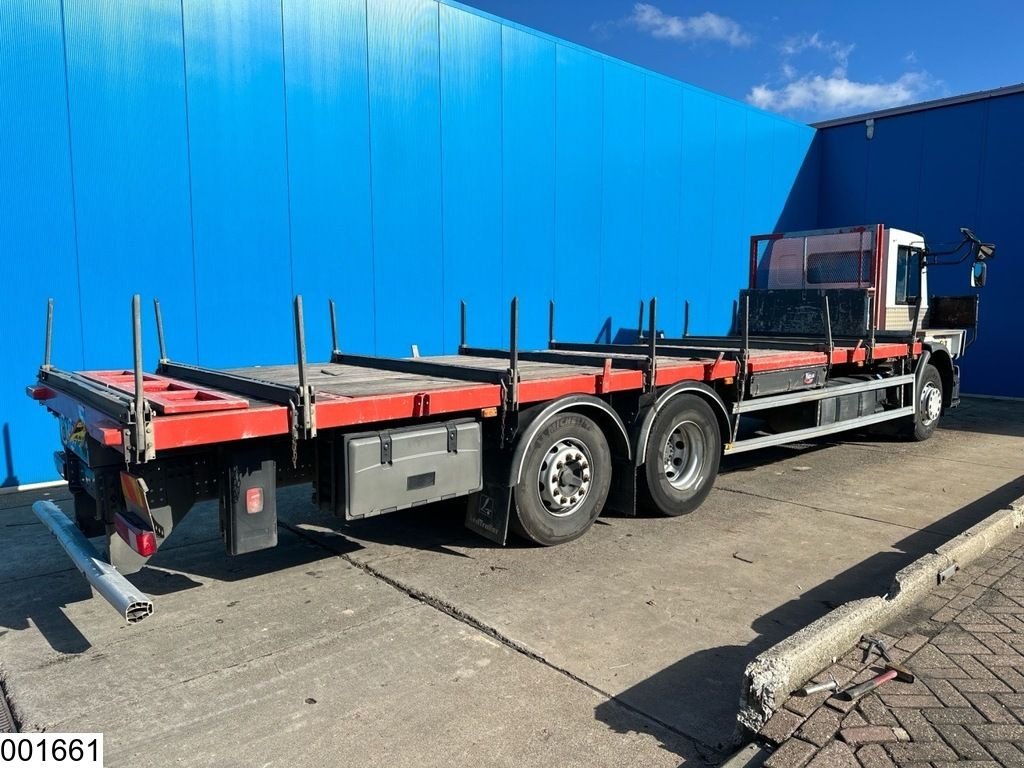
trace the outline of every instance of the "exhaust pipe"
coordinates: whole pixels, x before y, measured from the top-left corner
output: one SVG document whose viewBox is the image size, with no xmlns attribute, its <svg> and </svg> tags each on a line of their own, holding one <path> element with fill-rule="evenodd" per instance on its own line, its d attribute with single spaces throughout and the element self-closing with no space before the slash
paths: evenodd
<svg viewBox="0 0 1024 768">
<path fill-rule="evenodd" d="M 76 567 L 85 577 L 93 588 L 118 611 L 128 624 L 138 623 L 153 613 L 153 604 L 151 599 L 136 588 L 108 562 L 104 561 L 91 543 L 57 505 L 48 501 L 38 501 L 32 504 L 32 510 L 39 519 L 55 536 Z"/>
</svg>

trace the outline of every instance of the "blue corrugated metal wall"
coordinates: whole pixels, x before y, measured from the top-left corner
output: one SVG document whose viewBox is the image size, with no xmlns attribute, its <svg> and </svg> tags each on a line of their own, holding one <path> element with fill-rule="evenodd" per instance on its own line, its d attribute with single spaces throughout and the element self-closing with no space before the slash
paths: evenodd
<svg viewBox="0 0 1024 768">
<path fill-rule="evenodd" d="M 959 240 L 959 226 L 972 227 L 983 239 L 997 243 L 997 256 L 990 266 L 988 285 L 981 292 L 980 337 L 962 361 L 963 389 L 967 393 L 1023 397 L 1024 363 L 1019 355 L 1007 353 L 1018 345 L 1023 324 L 1017 303 L 1024 280 L 1024 238 L 1020 226 L 1020 186 L 1024 173 L 1024 145 L 1021 141 L 1021 127 L 1024 123 L 1024 93 L 991 98 L 877 119 L 870 141 L 863 122 L 819 130 L 816 143 L 820 145 L 820 227 L 881 221 L 897 227 L 923 233 L 930 243 Z M 932 269 L 929 275 L 931 293 L 941 295 L 969 295 L 969 263 L 960 266 Z"/>
<path fill-rule="evenodd" d="M 0 484 L 30 483 L 54 476 L 48 455 L 56 443 L 54 422 L 22 394 L 41 359 L 45 298 L 56 297 L 55 363 L 66 368 L 122 366 L 130 359 L 129 296 L 161 297 L 172 357 L 212 365 L 290 361 L 294 357 L 289 299 L 295 291 L 305 294 L 310 353 L 327 356 L 326 298 L 338 299 L 343 349 L 401 355 L 415 342 L 425 354 L 455 350 L 459 299 L 468 301 L 470 342 L 497 346 L 507 340 L 509 298 L 520 295 L 523 344 L 544 345 L 548 299 L 558 300 L 560 337 L 591 340 L 634 325 L 638 299 L 658 294 L 663 328 L 679 332 L 684 297 L 694 302 L 693 331 L 724 331 L 746 272 L 748 234 L 816 220 L 814 130 L 458 5 L 432 0 L 254 0 L 240 3 L 158 0 L 125 4 L 72 0 L 10 0 L 0 5 L 0 275 L 4 305 L 0 381 L 6 465 Z M 156 362 L 152 327 L 145 337 L 148 361 Z"/>
</svg>

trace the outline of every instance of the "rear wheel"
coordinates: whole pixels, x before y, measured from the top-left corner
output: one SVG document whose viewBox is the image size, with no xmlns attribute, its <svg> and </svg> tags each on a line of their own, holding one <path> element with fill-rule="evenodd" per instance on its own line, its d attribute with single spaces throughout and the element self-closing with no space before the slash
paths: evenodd
<svg viewBox="0 0 1024 768">
<path fill-rule="evenodd" d="M 928 364 L 922 374 L 920 389 L 917 395 L 914 416 L 907 421 L 905 431 L 908 438 L 914 441 L 924 441 L 931 437 L 938 425 L 943 410 L 943 392 L 941 375 L 935 367 Z"/>
<path fill-rule="evenodd" d="M 687 514 L 698 508 L 710 492 L 719 467 L 721 455 L 721 437 L 718 422 L 713 411 L 706 401 L 697 396 L 684 394 L 673 398 L 655 417 L 648 439 L 641 490 L 645 501 L 662 514 L 672 516 Z"/>
<path fill-rule="evenodd" d="M 599 426 L 592 419 L 574 412 L 565 412 L 554 415 L 533 437 L 525 453 L 521 479 L 514 491 L 517 513 L 512 522 L 517 533 L 541 545 L 550 546 L 571 541 L 586 532 L 601 512 L 609 492 L 611 476 L 611 456 L 607 441 Z"/>
</svg>

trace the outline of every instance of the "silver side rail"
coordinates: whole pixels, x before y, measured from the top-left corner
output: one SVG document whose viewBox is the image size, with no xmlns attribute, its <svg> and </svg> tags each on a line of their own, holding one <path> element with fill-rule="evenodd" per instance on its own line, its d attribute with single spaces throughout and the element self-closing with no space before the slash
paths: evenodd
<svg viewBox="0 0 1024 768">
<path fill-rule="evenodd" d="M 788 405 L 825 399 L 846 395 L 911 384 L 915 382 L 915 374 L 902 375 L 864 381 L 858 383 L 824 387 L 819 389 L 803 391 L 745 400 L 732 406 L 733 413 L 745 413 Z"/>
<path fill-rule="evenodd" d="M 741 440 L 725 445 L 724 453 L 728 455 L 765 447 L 800 441 L 905 417 L 914 415 L 915 411 L 914 405 L 899 408 L 819 426 Z"/>
<path fill-rule="evenodd" d="M 32 504 L 32 511 L 55 536 L 76 567 L 85 577 L 93 588 L 118 611 L 128 624 L 137 623 L 154 613 L 152 599 L 136 588 L 110 564 L 104 561 L 90 542 L 56 504 L 48 501 L 38 501 Z"/>
</svg>

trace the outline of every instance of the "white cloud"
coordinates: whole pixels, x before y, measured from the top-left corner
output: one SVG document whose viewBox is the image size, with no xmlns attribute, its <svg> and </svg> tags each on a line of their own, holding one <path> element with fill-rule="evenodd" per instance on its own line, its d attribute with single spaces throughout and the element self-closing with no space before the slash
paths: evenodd
<svg viewBox="0 0 1024 768">
<path fill-rule="evenodd" d="M 775 88 L 767 84 L 760 84 L 753 87 L 745 100 L 762 109 L 781 112 L 805 112 L 837 114 L 841 112 L 874 110 L 913 102 L 921 99 L 933 85 L 929 77 L 923 72 L 909 72 L 892 81 L 872 83 L 854 81 L 844 76 L 806 75 Z"/>
<path fill-rule="evenodd" d="M 848 65 L 849 56 L 855 48 L 855 44 L 849 44 L 834 40 L 829 40 L 822 37 L 820 33 L 816 32 L 814 34 L 792 37 L 784 41 L 780 49 L 784 57 L 791 57 L 809 51 L 815 51 L 824 54 L 834 61 L 838 71 L 844 74 Z"/>
<path fill-rule="evenodd" d="M 780 67 L 778 76 L 753 86 L 746 97 L 747 102 L 770 111 L 794 113 L 805 117 L 814 118 L 878 109 L 919 101 L 938 85 L 927 73 L 909 68 L 896 78 L 874 82 L 860 81 L 849 76 L 850 58 L 855 49 L 854 44 L 827 38 L 819 32 L 786 38 L 779 47 Z M 904 64 L 913 66 L 916 62 L 907 57 Z"/>
<path fill-rule="evenodd" d="M 734 19 L 707 11 L 699 15 L 687 17 L 669 15 L 653 4 L 645 3 L 635 3 L 632 14 L 625 21 L 659 39 L 668 39 L 682 41 L 709 40 L 724 42 L 733 47 L 749 46 L 753 38 Z"/>
</svg>

